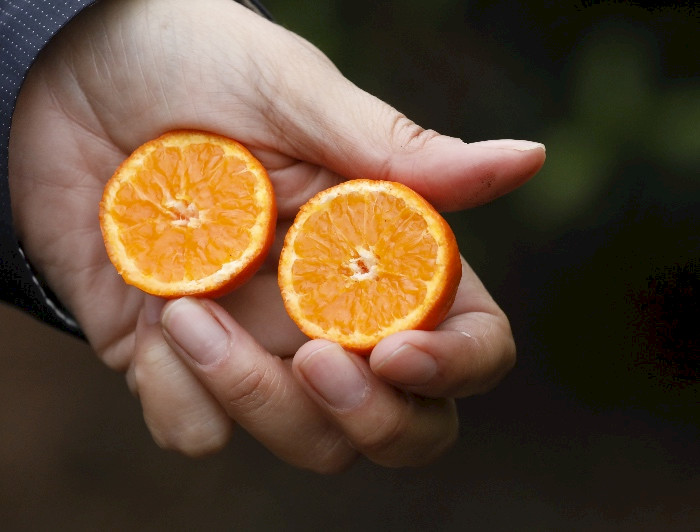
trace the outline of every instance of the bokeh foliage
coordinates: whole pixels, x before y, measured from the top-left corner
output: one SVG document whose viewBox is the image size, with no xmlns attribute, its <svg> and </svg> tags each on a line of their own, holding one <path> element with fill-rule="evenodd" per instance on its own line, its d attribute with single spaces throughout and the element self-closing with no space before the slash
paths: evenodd
<svg viewBox="0 0 700 532">
<path fill-rule="evenodd" d="M 510 316 L 519 346 L 519 365 L 510 381 L 511 392 L 535 385 L 572 397 L 594 408 L 641 408 L 658 415 L 691 422 L 697 415 L 700 358 L 696 331 L 700 257 L 698 211 L 700 204 L 700 89 L 696 40 L 699 18 L 692 4 L 645 8 L 625 3 L 527 3 L 511 1 L 334 1 L 274 1 L 266 2 L 281 23 L 315 43 L 358 85 L 388 102 L 420 124 L 468 141 L 504 137 L 536 139 L 547 144 L 548 160 L 542 172 L 523 188 L 488 206 L 449 215 L 465 255 Z"/>
</svg>

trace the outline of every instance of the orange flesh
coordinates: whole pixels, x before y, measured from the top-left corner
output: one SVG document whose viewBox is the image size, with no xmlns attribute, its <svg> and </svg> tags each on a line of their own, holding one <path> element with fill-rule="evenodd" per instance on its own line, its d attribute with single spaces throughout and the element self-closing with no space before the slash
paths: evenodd
<svg viewBox="0 0 700 532">
<path fill-rule="evenodd" d="M 145 274 L 163 282 L 198 279 L 213 274 L 225 263 L 240 258 L 240 253 L 247 248 L 250 238 L 247 229 L 254 223 L 258 210 L 254 201 L 255 178 L 241 161 L 225 157 L 221 147 L 205 144 L 194 144 L 183 148 L 159 147 L 143 161 L 144 169 L 118 192 L 113 217 L 118 226 L 121 241 L 138 268 Z"/>
<path fill-rule="evenodd" d="M 232 140 L 209 133 L 193 131 L 174 131 L 140 146 L 117 170 L 106 186 L 100 209 L 100 221 L 107 251 L 113 263 L 126 282 L 153 294 L 165 297 L 178 297 L 184 295 L 221 295 L 245 281 L 261 264 L 272 242 L 276 213 L 273 191 L 265 170 L 244 147 Z"/>
<path fill-rule="evenodd" d="M 295 291 L 301 295 L 300 306 L 303 313 L 317 317 L 317 324 L 324 329 L 336 328 L 346 335 L 358 328 L 368 335 L 375 334 L 408 313 L 425 298 L 425 282 L 434 274 L 437 245 L 435 240 L 426 230 L 426 223 L 417 213 L 408 209 L 402 200 L 380 192 L 370 204 L 359 193 L 338 197 L 328 209 L 311 215 L 296 240 L 294 248 L 298 257 L 292 269 Z M 382 213 L 394 211 L 401 214 L 389 224 L 384 222 Z M 372 308 L 363 308 L 370 301 Z"/>
</svg>

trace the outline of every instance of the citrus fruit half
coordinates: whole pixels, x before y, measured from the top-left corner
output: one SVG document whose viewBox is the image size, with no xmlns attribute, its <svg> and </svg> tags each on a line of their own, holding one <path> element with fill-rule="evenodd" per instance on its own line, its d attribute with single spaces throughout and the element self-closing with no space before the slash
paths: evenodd
<svg viewBox="0 0 700 532">
<path fill-rule="evenodd" d="M 273 189 L 265 169 L 244 146 L 234 140 L 208 132 L 180 130 L 169 132 L 138 147 L 118 168 L 106 185 L 100 205 L 100 225 L 109 258 L 125 281 L 148 293 L 168 298 L 188 295 L 214 297 L 221 295 L 243 283 L 261 266 L 274 238 L 276 211 Z"/>
<path fill-rule="evenodd" d="M 448 223 L 427 201 L 407 186 L 394 182 L 359 179 L 348 181 L 319 193 L 303 205 L 286 236 L 280 258 L 278 279 L 287 312 L 308 337 L 333 340 L 349 350 L 366 355 L 383 338 L 397 331 L 409 329 L 433 329 L 442 321 L 454 301 L 461 275 L 461 261 L 455 237 Z"/>
</svg>

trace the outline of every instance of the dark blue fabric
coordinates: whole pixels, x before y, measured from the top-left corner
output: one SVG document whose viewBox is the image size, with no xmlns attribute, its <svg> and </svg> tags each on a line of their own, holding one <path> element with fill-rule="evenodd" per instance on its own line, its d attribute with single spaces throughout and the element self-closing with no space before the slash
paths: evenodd
<svg viewBox="0 0 700 532">
<path fill-rule="evenodd" d="M 79 12 L 96 0 L 0 0 L 0 299 L 55 327 L 79 337 L 84 337 L 78 324 L 60 304 L 57 299 L 32 271 L 20 248 L 13 228 L 8 176 L 8 161 L 11 118 L 19 91 L 28 70 L 40 51 L 59 30 Z M 239 0 L 240 3 L 268 18 L 270 14 L 255 0 Z"/>
<path fill-rule="evenodd" d="M 0 228 L 0 298 L 51 325 L 78 336 L 83 336 L 76 321 L 60 306 L 57 300 L 32 272 L 20 249 L 13 229 L 8 180 L 8 159 L 10 124 L 15 102 L 26 73 L 40 51 L 46 44 L 74 15 L 95 0 L 0 0 Z"/>
</svg>

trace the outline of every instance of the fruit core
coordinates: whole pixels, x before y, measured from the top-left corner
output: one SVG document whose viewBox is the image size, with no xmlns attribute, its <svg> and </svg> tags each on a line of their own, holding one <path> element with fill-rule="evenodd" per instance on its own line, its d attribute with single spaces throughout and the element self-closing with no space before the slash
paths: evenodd
<svg viewBox="0 0 700 532">
<path fill-rule="evenodd" d="M 348 265 L 351 273 L 350 278 L 357 281 L 376 278 L 377 272 L 378 259 L 372 251 L 361 247 L 356 250 L 358 256 L 350 260 Z"/>
<path fill-rule="evenodd" d="M 207 210 L 201 211 L 194 202 L 187 203 L 181 199 L 174 200 L 170 199 L 164 203 L 164 207 L 166 214 L 173 218 L 172 225 L 177 226 L 186 226 L 192 228 L 199 228 L 202 224 L 202 220 L 205 216 Z"/>
</svg>

